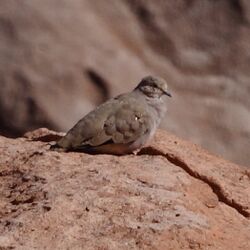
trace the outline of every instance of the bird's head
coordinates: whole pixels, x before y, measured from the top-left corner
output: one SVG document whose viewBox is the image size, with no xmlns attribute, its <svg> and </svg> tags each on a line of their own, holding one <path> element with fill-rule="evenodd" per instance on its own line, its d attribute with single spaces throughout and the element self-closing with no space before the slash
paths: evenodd
<svg viewBox="0 0 250 250">
<path fill-rule="evenodd" d="M 167 91 L 168 87 L 167 82 L 163 79 L 158 77 L 150 76 L 146 76 L 148 77 L 144 77 L 135 89 L 140 91 L 145 95 L 148 97 L 153 98 L 159 98 L 164 95 L 171 97 L 171 94 Z"/>
</svg>

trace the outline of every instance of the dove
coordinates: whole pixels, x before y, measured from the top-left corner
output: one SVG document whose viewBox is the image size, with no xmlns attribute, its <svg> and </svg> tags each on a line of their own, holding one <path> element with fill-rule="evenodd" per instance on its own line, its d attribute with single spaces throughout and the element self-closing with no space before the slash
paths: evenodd
<svg viewBox="0 0 250 250">
<path fill-rule="evenodd" d="M 167 82 L 162 78 L 151 76 L 147 76 L 142 79 L 132 92 L 119 95 L 105 102 L 89 113 L 79 121 L 77 122 L 75 126 L 68 131 L 66 135 L 56 142 L 56 144 L 51 146 L 51 150 L 62 151 L 79 151 L 96 154 L 108 154 L 121 155 L 138 152 L 141 148 L 147 144 L 154 134 L 166 112 L 166 104 L 164 96 L 172 97 L 168 90 Z"/>
</svg>

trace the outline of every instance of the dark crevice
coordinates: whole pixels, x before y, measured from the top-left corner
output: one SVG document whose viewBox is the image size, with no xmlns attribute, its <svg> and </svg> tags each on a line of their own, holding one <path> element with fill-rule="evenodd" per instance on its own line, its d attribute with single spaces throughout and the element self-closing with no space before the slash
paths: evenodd
<svg viewBox="0 0 250 250">
<path fill-rule="evenodd" d="M 98 90 L 102 96 L 102 98 L 101 102 L 103 102 L 110 98 L 110 94 L 107 82 L 103 77 L 98 74 L 98 73 L 91 69 L 87 69 L 86 72 L 86 73 L 88 77 Z"/>
<path fill-rule="evenodd" d="M 240 0 L 229 0 L 230 5 L 232 9 L 236 14 L 242 22 L 246 22 L 246 20 L 244 10 L 244 6 L 242 6 L 242 4 Z"/>
<path fill-rule="evenodd" d="M 36 138 L 32 138 L 30 139 L 28 138 L 29 140 L 34 141 L 49 142 L 57 141 L 63 137 L 63 136 L 55 134 L 48 134 L 46 135 L 40 136 Z"/>
<path fill-rule="evenodd" d="M 230 199 L 225 195 L 223 190 L 219 184 L 210 180 L 207 176 L 201 175 L 198 173 L 193 171 L 183 160 L 176 156 L 172 154 L 168 153 L 164 153 L 152 147 L 146 147 L 141 150 L 138 154 L 141 155 L 147 154 L 148 155 L 159 155 L 165 157 L 168 161 L 177 166 L 181 168 L 191 176 L 209 185 L 209 186 L 216 195 L 217 196 L 219 201 L 224 203 L 232 208 L 236 209 L 238 213 L 247 218 L 250 218 L 250 213 L 244 209 L 246 209 L 246 208 L 232 199 Z"/>
<path fill-rule="evenodd" d="M 15 43 L 19 41 L 19 38 L 16 26 L 11 19 L 11 18 L 0 17 L 0 32 L 4 34 L 3 35 L 2 37 L 8 39 L 10 43 Z"/>
<path fill-rule="evenodd" d="M 166 57 L 168 58 L 168 60 L 172 59 L 172 63 L 177 64 L 176 59 L 178 56 L 176 46 L 171 37 L 171 36 L 167 35 L 166 33 L 160 26 L 155 15 L 146 4 L 142 1 L 127 0 L 128 5 L 131 10 L 139 21 L 139 23 L 144 31 L 145 38 L 146 42 L 150 45 L 151 49 L 155 51 L 156 53 Z"/>
<path fill-rule="evenodd" d="M 52 123 L 48 117 L 46 112 L 42 108 L 34 97 L 32 84 L 28 76 L 24 73 L 16 70 L 13 74 L 13 80 L 16 84 L 16 88 L 12 88 L 11 91 L 4 91 L 5 95 L 3 95 L 4 97 L 0 102 L 0 135 L 12 138 L 16 138 L 22 136 L 26 132 L 37 128 L 44 127 L 48 127 L 56 130 L 56 125 Z M 3 86 L 7 86 L 9 83 L 5 80 L 1 78 L 0 82 L 3 81 Z M 11 118 L 6 114 L 11 114 L 12 120 Z"/>
</svg>

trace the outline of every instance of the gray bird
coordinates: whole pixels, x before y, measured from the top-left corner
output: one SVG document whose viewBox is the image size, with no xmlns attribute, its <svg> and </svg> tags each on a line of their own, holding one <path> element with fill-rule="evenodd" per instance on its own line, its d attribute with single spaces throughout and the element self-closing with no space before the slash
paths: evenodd
<svg viewBox="0 0 250 250">
<path fill-rule="evenodd" d="M 136 151 L 143 147 L 154 134 L 162 119 L 166 111 L 166 105 L 163 99 L 164 94 L 170 97 L 172 96 L 167 90 L 167 84 L 165 80 L 161 78 L 150 76 L 143 78 L 136 88 L 132 92 L 120 95 L 107 101 L 89 113 L 83 118 L 62 138 L 54 145 L 50 146 L 52 150 L 63 151 L 81 151 L 89 153 L 98 153 L 120 155 L 131 153 Z"/>
</svg>

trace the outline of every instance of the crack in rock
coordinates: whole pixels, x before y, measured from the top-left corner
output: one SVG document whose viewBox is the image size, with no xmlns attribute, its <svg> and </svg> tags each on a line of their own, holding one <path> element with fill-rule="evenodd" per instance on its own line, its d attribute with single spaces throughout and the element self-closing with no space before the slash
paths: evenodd
<svg viewBox="0 0 250 250">
<path fill-rule="evenodd" d="M 165 157 L 167 160 L 178 167 L 182 168 L 183 170 L 191 176 L 207 184 L 212 190 L 218 198 L 219 201 L 222 202 L 227 205 L 234 209 L 240 214 L 246 218 L 250 219 L 250 214 L 249 212 L 245 210 L 245 207 L 238 203 L 233 199 L 228 198 L 225 193 L 223 189 L 219 184 L 212 180 L 208 177 L 192 170 L 190 166 L 177 156 L 173 154 L 168 153 L 164 153 L 161 151 L 152 147 L 146 147 L 141 150 L 138 154 L 141 155 L 145 154 L 150 155 L 157 155 Z"/>
</svg>

